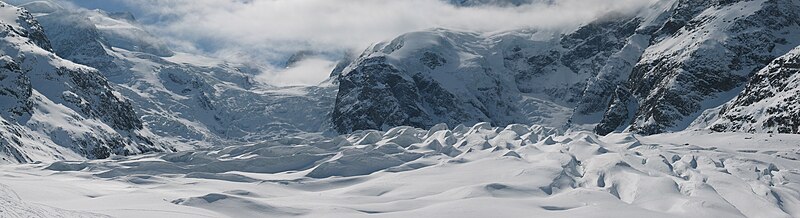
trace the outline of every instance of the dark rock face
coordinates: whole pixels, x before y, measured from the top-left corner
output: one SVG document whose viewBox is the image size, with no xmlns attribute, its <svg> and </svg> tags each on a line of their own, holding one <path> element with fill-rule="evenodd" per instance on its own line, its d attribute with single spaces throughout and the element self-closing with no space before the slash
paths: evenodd
<svg viewBox="0 0 800 218">
<path fill-rule="evenodd" d="M 570 121 L 580 124 L 592 124 L 600 122 L 602 117 L 598 115 L 605 112 L 618 86 L 627 79 L 629 71 L 638 60 L 643 50 L 641 41 L 649 37 L 637 32 L 637 28 L 643 24 L 641 18 L 616 15 L 607 17 L 583 27 L 574 33 L 565 37 L 562 41 L 562 45 L 571 51 L 566 57 L 566 63 L 574 70 L 583 70 L 593 73 L 593 77 L 587 80 L 576 103 L 575 109 Z"/>
<path fill-rule="evenodd" d="M 7 27 L 2 35 L 9 36 L 9 32 L 13 32 L 12 35 L 14 34 L 27 39 L 28 41 L 45 50 L 49 51 L 53 50 L 48 39 L 45 34 L 44 30 L 37 20 L 28 12 L 22 9 L 17 8 L 17 24 L 20 25 L 20 28 Z M 4 3 L 0 2 L 0 4 L 7 6 L 11 6 Z"/>
<path fill-rule="evenodd" d="M 62 68 L 57 69 L 56 74 L 65 76 L 70 79 L 66 82 L 72 90 L 66 92 L 61 96 L 65 101 L 74 105 L 83 113 L 92 118 L 98 118 L 116 129 L 129 131 L 142 129 L 143 127 L 141 122 L 128 101 L 116 95 L 108 82 L 99 72 L 80 68 L 76 69 Z"/>
<path fill-rule="evenodd" d="M 14 119 L 30 113 L 34 104 L 30 100 L 32 93 L 32 87 L 29 79 L 15 62 L 8 56 L 3 56 L 0 60 L 0 87 L 0 100 L 5 110 L 0 113 Z"/>
<path fill-rule="evenodd" d="M 629 90 L 619 85 L 615 90 L 609 106 L 603 117 L 603 120 L 595 128 L 595 132 L 601 135 L 604 135 L 619 130 L 618 128 L 627 122 L 630 122 L 632 110 L 636 109 L 637 106 Z"/>
<path fill-rule="evenodd" d="M 633 69 L 626 84 L 640 104 L 631 123 L 620 123 L 621 127 L 631 125 L 627 130 L 644 134 L 653 134 L 684 129 L 701 111 L 714 106 L 704 103 L 740 86 L 755 72 L 777 56 L 788 51 L 787 44 L 796 45 L 798 40 L 786 40 L 789 33 L 800 29 L 800 16 L 796 13 L 800 8 L 796 1 L 788 1 L 774 0 L 761 3 L 756 1 L 721 1 L 717 2 L 693 1 L 679 1 L 668 20 L 653 36 L 648 49 Z M 751 14 L 739 15 L 744 17 L 733 17 L 741 10 L 758 8 Z M 604 119 L 601 125 L 607 128 L 616 124 L 606 122 L 616 119 Z M 680 49 L 662 49 L 668 46 Z"/>
<path fill-rule="evenodd" d="M 641 23 L 641 19 L 633 17 L 620 15 L 611 15 L 582 27 L 573 33 L 564 36 L 561 40 L 561 44 L 566 51 L 562 57 L 561 61 L 574 72 L 583 73 L 596 73 L 600 71 L 610 56 L 624 47 L 628 43 L 628 38 L 635 34 L 637 29 Z"/>
<path fill-rule="evenodd" d="M 800 46 L 791 52 L 777 59 L 753 76 L 745 89 L 733 100 L 724 106 L 719 113 L 719 119 L 709 126 L 713 131 L 734 131 L 800 134 Z"/>
<path fill-rule="evenodd" d="M 427 127 L 440 123 L 449 123 L 460 122 L 469 116 L 460 108 L 463 102 L 459 102 L 455 96 L 440 87 L 439 84 L 421 74 L 415 74 L 408 78 L 392 65 L 383 63 L 383 56 L 362 60 L 364 64 L 357 67 L 339 79 L 339 90 L 335 107 L 332 116 L 334 125 L 338 130 L 383 129 L 396 126 L 422 126 Z M 432 61 L 439 61 L 439 58 L 427 56 Z"/>
</svg>

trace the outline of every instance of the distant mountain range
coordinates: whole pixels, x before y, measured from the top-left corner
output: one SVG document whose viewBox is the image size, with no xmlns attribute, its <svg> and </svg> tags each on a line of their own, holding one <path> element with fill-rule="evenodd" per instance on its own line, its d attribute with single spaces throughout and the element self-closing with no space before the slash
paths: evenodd
<svg viewBox="0 0 800 218">
<path fill-rule="evenodd" d="M 15 6 L 0 2 L 0 41 L 0 156 L 3 162 L 30 162 L 40 160 L 94 158 L 256 142 L 279 137 L 325 135 L 371 129 L 387 130 L 398 125 L 430 128 L 442 122 L 451 126 L 489 122 L 498 126 L 516 123 L 535 124 L 566 129 L 591 130 L 601 134 L 625 131 L 648 135 L 696 128 L 722 131 L 800 133 L 799 75 L 800 0 L 704 1 L 662 0 L 634 13 L 612 13 L 570 31 L 523 29 L 490 34 L 438 29 L 408 33 L 387 41 L 375 43 L 359 55 L 341 60 L 327 81 L 312 87 L 276 87 L 254 80 L 260 69 L 256 65 L 236 64 L 170 50 L 164 40 L 144 30 L 131 13 L 68 9 L 50 1 L 35 1 Z M 494 5 L 508 7 L 532 3 L 532 1 L 450 0 L 458 6 Z"/>
</svg>

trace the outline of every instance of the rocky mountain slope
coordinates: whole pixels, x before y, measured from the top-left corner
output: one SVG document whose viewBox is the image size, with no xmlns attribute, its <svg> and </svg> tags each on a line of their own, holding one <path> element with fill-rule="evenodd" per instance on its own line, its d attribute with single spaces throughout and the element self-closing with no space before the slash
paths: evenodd
<svg viewBox="0 0 800 218">
<path fill-rule="evenodd" d="M 800 22 L 800 1 L 792 0 L 770 0 L 768 1 L 678 1 L 664 14 L 668 17 L 660 28 L 650 33 L 649 45 L 633 68 L 627 81 L 618 86 L 618 95 L 614 95 L 611 105 L 597 129 L 600 134 L 622 129 L 647 134 L 683 130 L 706 109 L 713 108 L 731 99 L 752 75 L 775 58 L 784 54 L 799 44 Z"/>
<path fill-rule="evenodd" d="M 240 144 L 285 136 L 326 133 L 329 128 L 329 114 L 336 92 L 336 86 L 328 82 L 318 86 L 302 87 L 274 87 L 253 79 L 263 70 L 256 66 L 229 63 L 211 58 L 170 51 L 165 43 L 139 26 L 131 14 L 78 9 L 64 6 L 52 1 L 21 2 L 20 7 L 28 9 L 31 13 L 3 3 L 8 10 L 2 12 L 7 33 L 3 56 L 3 116 L 4 162 L 31 162 L 40 160 L 91 159 L 155 151 L 180 150 L 222 145 Z"/>
<path fill-rule="evenodd" d="M 636 35 L 636 30 L 645 18 L 649 21 L 658 20 L 643 12 L 641 17 L 621 14 L 612 14 L 565 34 L 555 31 L 533 30 L 519 30 L 487 35 L 459 32 L 442 29 L 406 34 L 391 41 L 377 44 L 365 52 L 347 68 L 339 79 L 342 83 L 333 116 L 334 125 L 341 132 L 363 129 L 385 128 L 381 126 L 406 125 L 428 127 L 439 122 L 445 122 L 452 125 L 485 121 L 500 125 L 515 123 L 536 123 L 551 126 L 563 126 L 569 121 L 573 108 L 578 107 L 580 111 L 593 110 L 607 106 L 607 87 L 597 86 L 600 82 L 594 80 L 621 80 L 626 76 L 617 74 L 638 58 L 636 52 L 643 37 Z M 408 83 L 409 91 L 394 91 L 386 96 L 358 94 L 375 92 L 372 87 L 388 87 L 399 82 Z M 383 79 L 371 79 L 369 75 L 391 74 L 407 79 L 394 81 Z M 584 91 L 590 83 L 601 91 L 590 98 Z M 355 117 L 365 113 L 361 111 L 378 111 L 372 118 Z M 395 101 L 400 107 L 378 101 Z M 424 84 L 425 89 L 414 90 L 419 84 Z M 598 123 L 602 113 L 594 120 L 587 123 Z M 425 98 L 440 100 L 444 102 L 433 102 Z M 440 111 L 457 112 L 449 114 Z M 377 69 L 373 66 L 385 66 Z"/>
<path fill-rule="evenodd" d="M 77 157 L 106 158 L 112 155 L 125 155 L 156 151 L 166 151 L 168 147 L 153 141 L 154 135 L 142 123 L 128 100 L 121 96 L 97 70 L 62 59 L 54 54 L 51 45 L 42 28 L 30 13 L 22 9 L 0 2 L 0 36 L 0 125 L 0 162 L 26 162 L 43 159 L 69 159 Z"/>
<path fill-rule="evenodd" d="M 591 73 L 571 71 L 559 58 L 563 51 L 558 44 L 548 40 L 540 41 L 535 38 L 547 38 L 550 33 L 518 31 L 488 36 L 473 33 L 459 32 L 442 29 L 410 33 L 388 42 L 379 43 L 368 49 L 348 66 L 338 78 L 339 90 L 332 116 L 334 125 L 339 132 L 369 129 L 385 129 L 401 125 L 430 127 L 438 123 L 456 125 L 461 123 L 472 124 L 485 121 L 497 124 L 520 123 L 539 123 L 551 126 L 566 122 L 570 109 Z M 537 68 L 542 65 L 551 65 L 546 68 Z"/>
<path fill-rule="evenodd" d="M 405 125 L 428 127 L 439 122 L 453 124 L 486 121 L 496 124 L 536 123 L 580 129 L 592 129 L 602 134 L 623 131 L 651 134 L 683 130 L 704 111 L 718 106 L 733 98 L 755 72 L 800 43 L 800 15 L 800 2 L 795 0 L 725 1 L 701 1 L 661 0 L 635 13 L 611 13 L 576 29 L 559 32 L 536 30 L 519 30 L 489 35 L 453 31 L 441 29 L 403 35 L 393 40 L 377 44 L 366 51 L 344 71 L 339 79 L 341 85 L 333 115 L 334 126 L 341 132 Z M 535 99 L 533 105 L 524 103 L 531 98 Z M 560 108 L 571 108 L 566 113 Z"/>
<path fill-rule="evenodd" d="M 310 87 L 274 87 L 253 79 L 263 70 L 256 66 L 230 63 L 206 57 L 170 51 L 160 39 L 150 34 L 136 23 L 136 18 L 129 14 L 68 8 L 51 1 L 33 1 L 20 6 L 31 9 L 44 28 L 56 54 L 67 59 L 96 68 L 105 75 L 122 95 L 132 100 L 136 112 L 141 116 L 142 122 L 166 143 L 183 148 L 205 147 L 231 143 L 244 143 L 282 136 L 312 132 L 325 132 L 328 124 L 327 115 L 336 92 L 335 86 L 328 84 Z"/>
<path fill-rule="evenodd" d="M 775 60 L 766 67 L 754 75 L 744 90 L 730 102 L 722 106 L 717 110 L 709 110 L 713 122 L 707 125 L 714 131 L 730 131 L 778 133 L 787 133 L 800 134 L 800 46 L 787 54 Z"/>
<path fill-rule="evenodd" d="M 752 99 L 719 107 L 735 97 L 758 70 L 800 43 L 799 4 L 797 0 L 708 1 L 661 0 L 639 11 L 611 13 L 573 29 L 525 29 L 494 33 L 476 33 L 439 29 L 407 33 L 392 40 L 375 44 L 361 54 L 338 64 L 331 74 L 330 80 L 318 86 L 302 87 L 273 87 L 254 79 L 262 69 L 258 66 L 232 63 L 170 50 L 163 41 L 140 26 L 133 15 L 64 7 L 53 1 L 29 1 L 21 6 L 32 11 L 23 22 L 11 26 L 10 32 L 31 32 L 20 36 L 44 52 L 34 52 L 53 65 L 52 69 L 35 72 L 57 71 L 73 68 L 81 73 L 56 73 L 63 78 L 90 75 L 92 83 L 57 78 L 43 73 L 45 80 L 61 81 L 56 85 L 40 81 L 29 73 L 18 73 L 41 66 L 27 63 L 35 59 L 33 55 L 7 55 L 3 58 L 8 76 L 4 83 L 6 96 L 15 96 L 6 105 L 9 123 L 24 121 L 36 103 L 24 100 L 39 93 L 57 105 L 61 103 L 85 119 L 100 122 L 93 125 L 112 136 L 93 136 L 95 142 L 76 146 L 61 137 L 52 143 L 79 150 L 70 157 L 102 158 L 111 155 L 163 150 L 171 146 L 184 149 L 230 144 L 244 144 L 287 136 L 375 129 L 385 130 L 398 126 L 432 127 L 440 122 L 451 125 L 487 122 L 496 125 L 523 123 L 578 129 L 591 129 L 601 134 L 626 131 L 647 134 L 684 130 L 699 116 L 693 127 L 704 127 L 722 131 L 788 131 L 794 124 L 785 122 L 760 129 L 734 122 L 762 119 L 734 113 L 757 110 L 762 104 L 749 105 L 765 91 L 747 92 L 749 88 L 736 99 Z M 790 102 L 765 114 L 763 119 L 781 119 L 780 113 L 793 110 Z M 16 149 L 5 152 L 16 161 L 29 161 Z M 450 2 L 466 6 L 497 3 L 493 1 Z M 27 138 L 51 138 L 52 130 L 40 130 L 48 137 L 32 136 Z M 16 127 L 12 132 L 37 132 Z M 110 147 L 106 150 L 90 151 L 98 147 Z"/>
</svg>

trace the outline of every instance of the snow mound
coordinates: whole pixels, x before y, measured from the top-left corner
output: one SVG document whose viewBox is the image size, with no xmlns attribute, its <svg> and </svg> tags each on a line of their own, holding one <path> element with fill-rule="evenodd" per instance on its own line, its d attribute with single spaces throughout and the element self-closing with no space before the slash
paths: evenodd
<svg viewBox="0 0 800 218">
<path fill-rule="evenodd" d="M 540 126 L 511 125 L 499 128 L 480 122 L 472 127 L 459 126 L 450 130 L 445 124 L 429 130 L 406 127 L 393 128 L 386 131 L 360 131 L 327 139 L 291 138 L 250 145 L 82 162 L 62 162 L 3 167 L 2 182 L 21 194 L 24 199 L 72 210 L 93 211 L 120 217 L 134 217 L 145 211 L 155 217 L 204 215 L 218 217 L 281 216 L 330 217 L 384 216 L 389 217 L 428 216 L 577 217 L 581 216 L 622 217 L 797 217 L 800 213 L 800 152 L 797 148 L 798 135 L 723 133 L 700 131 L 644 136 L 627 133 L 602 136 L 589 132 L 565 132 Z M 63 196 L 54 201 L 50 195 Z"/>
<path fill-rule="evenodd" d="M 305 214 L 308 210 L 297 209 L 293 208 L 277 207 L 251 201 L 244 198 L 225 194 L 213 193 L 202 196 L 183 199 L 175 199 L 172 203 L 185 206 L 197 207 L 220 212 L 224 214 L 229 214 L 233 216 L 254 217 L 274 217 L 295 216 Z"/>
</svg>

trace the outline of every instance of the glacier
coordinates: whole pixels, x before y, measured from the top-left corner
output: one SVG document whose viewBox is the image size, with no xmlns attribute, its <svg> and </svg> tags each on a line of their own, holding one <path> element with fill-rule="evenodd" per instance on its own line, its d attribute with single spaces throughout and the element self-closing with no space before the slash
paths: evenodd
<svg viewBox="0 0 800 218">
<path fill-rule="evenodd" d="M 641 11 L 611 12 L 573 28 L 528 28 L 489 32 L 434 28 L 405 33 L 367 47 L 361 53 L 300 50 L 280 62 L 287 72 L 308 70 L 302 66 L 329 54 L 340 58 L 324 81 L 310 85 L 273 85 L 263 78 L 270 67 L 257 63 L 235 62 L 170 48 L 169 40 L 151 33 L 132 12 L 77 8 L 66 2 L 50 0 L 14 0 L 0 5 L 0 217 L 529 217 L 800 217 L 800 106 L 800 0 L 655 0 Z M 502 7 L 509 9 L 559 2 L 532 0 L 441 0 L 460 8 Z"/>
<path fill-rule="evenodd" d="M 106 160 L 74 161 L 2 166 L 0 199 L 13 199 L 2 203 L 0 208 L 31 208 L 30 213 L 54 216 L 63 210 L 89 217 L 99 213 L 117 217 L 294 217 L 403 217 L 414 216 L 455 217 L 527 217 L 532 215 L 548 217 L 797 217 L 800 213 L 800 167 L 797 135 L 746 134 L 697 131 L 644 136 L 628 133 L 614 133 L 606 136 L 584 131 L 563 133 L 551 127 L 516 125 L 495 128 L 486 122 L 470 126 L 459 125 L 451 129 L 442 124 L 428 130 L 400 126 L 386 131 L 360 131 L 331 138 L 290 138 L 242 146 L 232 146 L 204 150 L 114 158 Z M 55 211 L 33 206 L 28 201 L 59 208 Z"/>
</svg>

